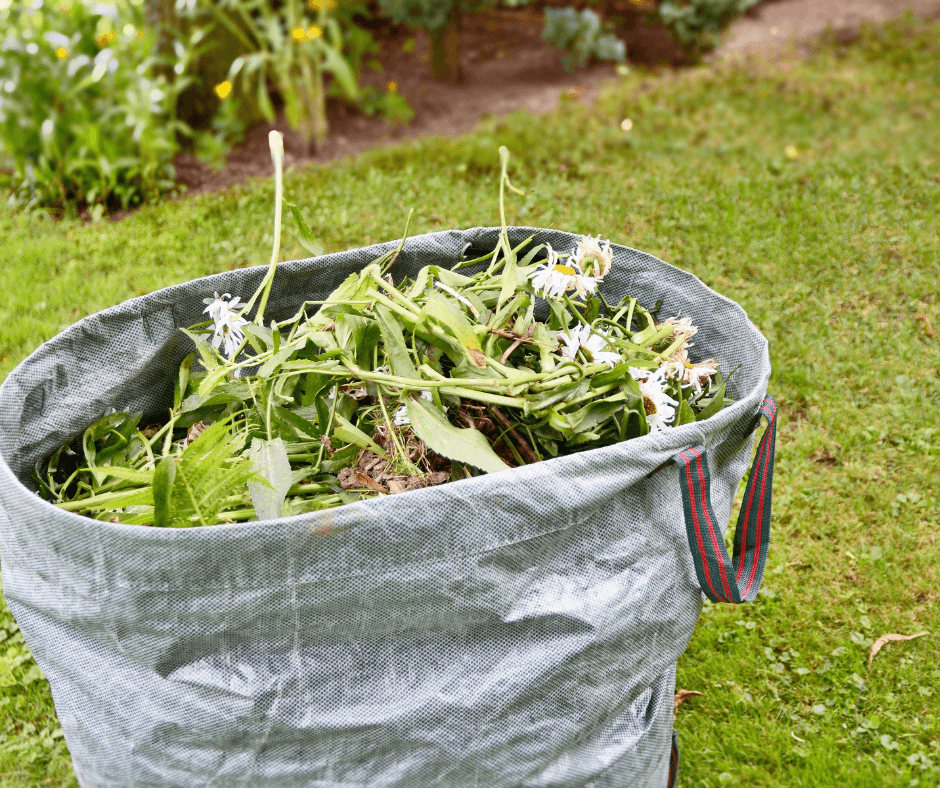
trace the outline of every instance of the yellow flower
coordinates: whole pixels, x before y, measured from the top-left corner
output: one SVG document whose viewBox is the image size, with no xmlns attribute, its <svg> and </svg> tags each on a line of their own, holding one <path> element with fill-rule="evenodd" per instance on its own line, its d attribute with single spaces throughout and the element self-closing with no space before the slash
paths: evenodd
<svg viewBox="0 0 940 788">
<path fill-rule="evenodd" d="M 308 0 L 308 4 L 311 9 L 320 10 L 335 8 L 336 4 L 335 0 Z"/>
<path fill-rule="evenodd" d="M 785 154 L 788 159 L 794 160 L 799 157 L 799 152 L 797 148 L 793 145 L 788 145 L 785 149 Z"/>
<path fill-rule="evenodd" d="M 232 83 L 226 80 L 221 83 L 216 85 L 214 89 L 219 98 L 224 100 L 231 92 L 232 88 Z"/>
<path fill-rule="evenodd" d="M 60 47 L 56 49 L 56 54 L 60 59 L 64 59 L 68 56 L 68 52 L 64 47 Z"/>
<path fill-rule="evenodd" d="M 292 31 L 292 35 L 294 39 L 300 41 L 304 40 L 306 35 L 303 29 L 298 27 Z"/>
<path fill-rule="evenodd" d="M 393 81 L 389 81 L 387 84 L 387 89 L 389 93 L 396 93 L 398 90 L 398 86 L 397 82 Z"/>
<path fill-rule="evenodd" d="M 306 35 L 307 39 L 314 40 L 322 35 L 322 30 L 318 25 L 313 25 L 308 28 Z"/>
</svg>

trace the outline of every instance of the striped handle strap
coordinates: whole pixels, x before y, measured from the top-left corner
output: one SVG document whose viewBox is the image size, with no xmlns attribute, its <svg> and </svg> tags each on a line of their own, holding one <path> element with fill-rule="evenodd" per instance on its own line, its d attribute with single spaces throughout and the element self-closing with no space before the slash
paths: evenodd
<svg viewBox="0 0 940 788">
<path fill-rule="evenodd" d="M 677 454 L 670 460 L 680 468 L 686 530 L 700 587 L 712 602 L 739 603 L 753 601 L 756 597 L 762 581 L 769 544 L 777 408 L 775 400 L 769 394 L 764 400 L 754 424 L 755 429 L 763 417 L 768 420 L 768 428 L 761 439 L 745 492 L 742 508 L 737 521 L 732 558 L 728 554 L 710 502 L 710 478 L 706 450 L 702 447 L 692 447 Z"/>
</svg>

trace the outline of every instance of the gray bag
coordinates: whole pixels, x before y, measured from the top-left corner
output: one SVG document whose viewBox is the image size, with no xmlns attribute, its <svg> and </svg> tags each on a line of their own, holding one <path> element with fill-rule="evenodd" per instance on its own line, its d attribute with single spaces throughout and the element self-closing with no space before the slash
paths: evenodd
<svg viewBox="0 0 940 788">
<path fill-rule="evenodd" d="M 279 520 L 187 529 L 161 529 L 105 523 L 63 511 L 37 497 L 31 469 L 111 407 L 160 417 L 170 404 L 177 366 L 190 348 L 179 328 L 202 320 L 203 298 L 217 290 L 248 297 L 264 277 L 264 267 L 228 272 L 157 291 L 83 319 L 37 349 L 11 373 L 0 389 L 0 547 L 4 593 L 35 659 L 47 677 L 79 782 L 84 787 L 469 788 L 663 786 L 674 779 L 673 698 L 676 663 L 692 635 L 705 595 L 734 602 L 756 596 L 766 555 L 774 429 L 765 432 L 739 524 L 734 558 L 724 551 L 723 534 L 761 412 L 772 421 L 767 342 L 737 306 L 690 275 L 637 250 L 614 245 L 614 264 L 601 289 L 610 301 L 629 291 L 648 306 L 662 298 L 662 316 L 689 316 L 699 328 L 695 350 L 736 371 L 728 387 L 736 402 L 711 418 L 612 446 L 444 485 Z M 280 265 L 267 315 L 286 318 L 306 299 L 322 299 L 347 276 L 398 244 L 385 244 Z M 450 265 L 496 248 L 498 227 L 411 237 L 392 269 L 396 282 L 427 264 Z M 580 237 L 556 231 L 509 228 L 513 245 L 531 235 L 561 251 L 571 251 Z"/>
</svg>

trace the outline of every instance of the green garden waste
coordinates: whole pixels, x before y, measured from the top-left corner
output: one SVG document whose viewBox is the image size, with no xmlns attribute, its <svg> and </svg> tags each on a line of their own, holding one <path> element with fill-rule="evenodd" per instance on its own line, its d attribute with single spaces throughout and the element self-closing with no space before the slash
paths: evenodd
<svg viewBox="0 0 940 788">
<path fill-rule="evenodd" d="M 262 282 L 266 267 L 226 272 L 149 294 L 83 319 L 37 349 L 8 376 L 0 390 L 0 557 L 5 597 L 50 688 L 82 788 L 432 788 L 659 788 L 675 782 L 673 699 L 676 662 L 688 645 L 704 600 L 753 601 L 760 587 L 769 539 L 776 406 L 767 393 L 770 367 L 767 343 L 740 308 L 690 275 L 642 252 L 614 244 L 614 266 L 599 289 L 612 300 L 627 292 L 671 315 L 688 315 L 699 329 L 695 345 L 733 373 L 726 390 L 734 402 L 707 419 L 620 443 L 468 479 L 281 519 L 182 529 L 120 525 L 65 512 L 38 497 L 31 479 L 34 466 L 111 409 L 161 415 L 172 401 L 176 370 L 192 347 L 180 328 L 203 320 L 204 298 L 215 291 L 250 292 Z M 297 312 L 304 301 L 323 299 L 348 276 L 399 245 L 395 242 L 278 265 L 267 313 L 279 320 Z M 410 237 L 390 270 L 397 281 L 431 262 L 446 268 L 496 249 L 501 228 L 478 228 Z M 729 556 L 723 535 L 739 484 L 751 461 L 754 431 L 763 418 L 769 423 L 757 451 Z M 530 236 L 562 253 L 572 250 L 580 237 L 555 230 L 509 227 L 514 246 Z"/>
</svg>

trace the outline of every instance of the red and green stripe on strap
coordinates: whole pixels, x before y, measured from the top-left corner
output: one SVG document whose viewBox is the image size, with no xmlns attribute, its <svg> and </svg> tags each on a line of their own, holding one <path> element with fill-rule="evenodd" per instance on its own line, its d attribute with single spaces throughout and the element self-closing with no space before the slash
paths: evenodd
<svg viewBox="0 0 940 788">
<path fill-rule="evenodd" d="M 764 400 L 754 424 L 755 429 L 763 417 L 767 419 L 768 427 L 761 439 L 747 485 L 734 536 L 733 558 L 728 556 L 718 522 L 713 512 L 710 497 L 710 479 L 707 452 L 704 447 L 691 447 L 675 455 L 670 461 L 679 466 L 687 533 L 700 588 L 712 602 L 742 603 L 755 600 L 762 581 L 769 543 L 777 407 L 774 398 L 768 395 Z"/>
</svg>

